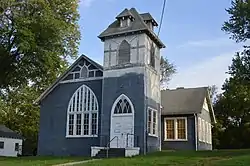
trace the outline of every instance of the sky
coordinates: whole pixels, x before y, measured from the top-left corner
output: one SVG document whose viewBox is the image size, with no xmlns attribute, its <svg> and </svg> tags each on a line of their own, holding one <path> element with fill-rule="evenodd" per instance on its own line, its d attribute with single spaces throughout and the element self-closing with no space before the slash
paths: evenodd
<svg viewBox="0 0 250 166">
<path fill-rule="evenodd" d="M 225 10 L 230 6 L 231 0 L 167 0 L 165 12 L 162 27 L 160 34 L 160 38 L 167 47 L 161 50 L 161 55 L 168 58 L 168 60 L 176 66 L 177 72 L 168 84 L 168 88 L 173 89 L 179 87 L 183 87 L 187 88 L 216 85 L 220 89 L 225 80 L 228 76 L 226 73 L 236 51 L 242 50 L 242 44 L 236 43 L 229 38 L 229 35 L 222 31 L 221 28 L 224 21 L 228 20 L 229 16 Z M 163 0 L 81 0 L 79 9 L 80 17 L 79 23 L 82 36 L 79 49 L 79 55 L 84 54 L 103 65 L 103 42 L 97 37 L 102 31 L 106 29 L 109 24 L 113 22 L 116 16 L 124 9 L 133 7 L 137 9 L 139 13 L 149 12 L 159 24 Z"/>
</svg>

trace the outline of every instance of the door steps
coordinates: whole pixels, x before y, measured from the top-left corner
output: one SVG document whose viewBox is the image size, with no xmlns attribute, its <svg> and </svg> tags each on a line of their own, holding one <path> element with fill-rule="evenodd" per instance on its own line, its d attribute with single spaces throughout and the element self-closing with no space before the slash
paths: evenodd
<svg viewBox="0 0 250 166">
<path fill-rule="evenodd" d="M 125 148 L 107 148 L 109 149 L 104 148 L 106 149 L 102 149 L 92 158 L 112 158 L 125 157 Z"/>
</svg>

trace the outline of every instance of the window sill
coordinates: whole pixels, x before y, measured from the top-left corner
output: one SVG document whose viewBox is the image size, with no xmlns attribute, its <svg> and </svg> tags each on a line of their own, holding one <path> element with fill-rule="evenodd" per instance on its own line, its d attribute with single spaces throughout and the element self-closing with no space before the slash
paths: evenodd
<svg viewBox="0 0 250 166">
<path fill-rule="evenodd" d="M 158 136 L 153 134 L 148 134 L 148 136 L 154 137 L 158 138 Z"/>
<path fill-rule="evenodd" d="M 98 137 L 98 135 L 67 135 L 66 138 L 87 138 Z"/>
<path fill-rule="evenodd" d="M 163 140 L 168 142 L 169 140 L 169 142 L 180 141 L 180 142 L 183 141 L 185 142 L 189 140 L 187 139 L 165 139 Z"/>
</svg>

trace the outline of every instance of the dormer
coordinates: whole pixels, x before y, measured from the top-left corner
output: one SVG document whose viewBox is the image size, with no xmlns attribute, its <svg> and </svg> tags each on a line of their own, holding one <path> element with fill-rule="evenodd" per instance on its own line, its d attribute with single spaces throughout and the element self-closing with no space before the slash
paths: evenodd
<svg viewBox="0 0 250 166">
<path fill-rule="evenodd" d="M 151 15 L 150 13 L 142 13 L 144 14 L 140 14 L 144 21 L 147 25 L 149 28 L 149 30 L 150 28 L 153 32 L 154 30 L 155 25 L 157 28 L 158 24 L 157 23 Z"/>
<path fill-rule="evenodd" d="M 121 28 L 123 27 L 127 27 L 130 26 L 132 21 L 134 21 L 135 18 L 134 17 L 132 13 L 127 9 L 123 10 L 116 18 L 117 19 L 119 23 Z"/>
</svg>

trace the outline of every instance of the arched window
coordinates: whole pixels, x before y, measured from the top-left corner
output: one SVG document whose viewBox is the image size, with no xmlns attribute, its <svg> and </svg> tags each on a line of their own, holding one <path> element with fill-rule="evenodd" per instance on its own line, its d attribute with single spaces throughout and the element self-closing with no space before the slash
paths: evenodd
<svg viewBox="0 0 250 166">
<path fill-rule="evenodd" d="M 150 52 L 150 64 L 154 69 L 155 67 L 155 48 L 152 44 Z"/>
<path fill-rule="evenodd" d="M 124 39 L 120 45 L 118 53 L 118 64 L 121 64 L 130 63 L 130 44 L 125 40 Z"/>
<path fill-rule="evenodd" d="M 81 70 L 81 76 L 79 77 L 83 78 L 87 78 L 88 76 L 88 68 L 85 66 L 83 66 Z"/>
<path fill-rule="evenodd" d="M 122 95 L 121 97 L 120 95 L 118 102 L 117 102 L 115 107 L 114 110 L 114 114 L 127 114 L 132 113 L 132 109 L 130 104 L 128 100 L 125 96 L 126 95 Z"/>
<path fill-rule="evenodd" d="M 67 117 L 67 131 L 66 136 L 71 137 L 92 136 L 97 136 L 98 128 L 98 104 L 96 96 L 90 88 L 84 85 L 77 89 L 71 98 L 71 99 L 68 106 Z"/>
</svg>

